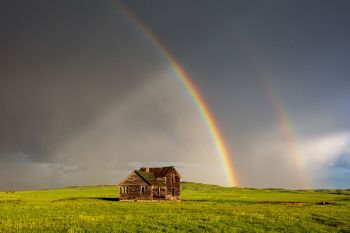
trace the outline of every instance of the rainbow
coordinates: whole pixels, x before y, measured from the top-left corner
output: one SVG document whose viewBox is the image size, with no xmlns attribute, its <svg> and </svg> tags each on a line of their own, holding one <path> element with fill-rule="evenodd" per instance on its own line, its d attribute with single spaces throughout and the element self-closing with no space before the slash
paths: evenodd
<svg viewBox="0 0 350 233">
<path fill-rule="evenodd" d="M 298 187 L 309 188 L 312 186 L 307 175 L 306 166 L 305 161 L 301 152 L 299 145 L 298 135 L 296 131 L 290 116 L 277 94 L 269 77 L 270 76 L 268 71 L 263 64 L 264 59 L 259 59 L 258 49 L 254 47 L 254 43 L 250 36 L 243 36 L 247 34 L 241 27 L 240 30 L 236 35 L 238 36 L 242 46 L 243 46 L 254 68 L 255 75 L 257 79 L 260 83 L 263 91 L 266 95 L 271 105 L 273 114 L 276 120 L 279 132 L 280 132 L 285 142 L 285 145 L 289 152 L 289 155 L 292 156 L 293 164 L 297 172 L 297 177 L 298 181 L 297 185 Z"/>
<path fill-rule="evenodd" d="M 295 167 L 298 173 L 298 187 L 309 188 L 311 187 L 309 183 L 308 179 L 306 175 L 305 162 L 299 148 L 299 142 L 296 131 L 286 109 L 284 107 L 272 88 L 273 86 L 267 74 L 268 74 L 261 64 L 257 59 L 256 49 L 253 49 L 253 43 L 248 39 L 250 38 L 245 38 L 244 42 L 248 55 L 250 55 L 251 61 L 255 67 L 256 75 L 269 100 L 280 132 L 286 142 L 286 146 L 290 154 L 293 158 Z"/>
<path fill-rule="evenodd" d="M 287 113 L 282 104 L 271 89 L 271 85 L 268 85 L 268 80 L 261 75 L 261 81 L 266 85 L 264 85 L 267 90 L 270 100 L 278 125 L 279 129 L 286 141 L 286 145 L 288 149 L 294 160 L 294 164 L 298 172 L 297 177 L 299 181 L 298 186 L 305 188 L 309 188 L 310 186 L 307 181 L 308 180 L 305 174 L 305 164 L 301 153 L 299 148 L 299 144 L 297 136 L 291 120 Z"/>
<path fill-rule="evenodd" d="M 210 133 L 212 139 L 216 145 L 216 149 L 221 159 L 222 164 L 224 167 L 226 176 L 228 181 L 231 186 L 238 186 L 237 177 L 235 173 L 233 163 L 230 157 L 230 154 L 214 118 L 200 92 L 181 65 L 153 32 L 140 20 L 129 10 L 124 6 L 117 2 L 116 3 L 117 8 L 129 19 L 134 23 L 137 27 L 152 43 L 161 53 L 169 63 L 175 72 L 177 76 L 188 92 L 198 109 Z"/>
</svg>

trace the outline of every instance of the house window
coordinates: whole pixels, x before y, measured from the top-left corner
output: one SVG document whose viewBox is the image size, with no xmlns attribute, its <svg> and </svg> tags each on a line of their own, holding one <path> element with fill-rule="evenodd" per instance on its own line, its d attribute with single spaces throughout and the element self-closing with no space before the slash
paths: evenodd
<svg viewBox="0 0 350 233">
<path fill-rule="evenodd" d="M 175 188 L 173 186 L 171 189 L 171 195 L 174 196 L 175 196 Z"/>
<path fill-rule="evenodd" d="M 158 187 L 158 194 L 160 197 L 161 191 L 161 187 Z"/>
<path fill-rule="evenodd" d="M 175 174 L 173 172 L 171 175 L 172 182 L 175 183 Z"/>
<path fill-rule="evenodd" d="M 123 186 L 122 189 L 122 193 L 124 194 L 128 194 L 128 187 L 126 186 L 127 187 Z"/>
<path fill-rule="evenodd" d="M 145 186 L 141 186 L 140 193 L 140 194 L 144 194 L 145 192 L 146 187 Z"/>
<path fill-rule="evenodd" d="M 120 187 L 120 193 L 123 194 L 124 192 L 124 187 Z"/>
</svg>

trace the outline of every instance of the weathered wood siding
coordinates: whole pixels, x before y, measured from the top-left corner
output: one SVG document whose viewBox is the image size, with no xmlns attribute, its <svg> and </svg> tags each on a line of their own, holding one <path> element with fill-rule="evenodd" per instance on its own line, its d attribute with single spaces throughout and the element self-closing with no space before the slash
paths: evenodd
<svg viewBox="0 0 350 233">
<path fill-rule="evenodd" d="M 178 175 L 178 174 L 175 169 L 174 169 L 166 175 L 166 199 L 176 200 L 180 200 L 180 178 Z M 174 189 L 174 194 L 173 196 L 172 189 L 173 187 Z M 174 173 L 174 176 L 175 180 L 174 181 L 172 177 Z"/>
<path fill-rule="evenodd" d="M 167 190 L 166 186 L 157 186 L 153 186 L 153 199 L 166 199 L 167 191 Z M 160 193 L 159 195 L 158 188 L 160 187 Z"/>
<path fill-rule="evenodd" d="M 154 186 L 153 189 L 153 199 L 156 200 L 180 200 L 180 177 L 178 174 L 175 169 L 173 169 L 167 173 L 165 177 L 159 178 L 157 179 L 162 179 L 162 181 L 164 181 L 165 186 Z M 160 196 L 158 192 L 158 187 L 162 188 L 161 189 Z M 174 193 L 173 194 L 172 189 L 174 189 Z M 176 179 L 173 179 L 173 175 L 174 177 Z"/>
<path fill-rule="evenodd" d="M 137 200 L 135 199 L 142 200 L 152 200 L 152 186 L 149 185 L 140 177 L 133 171 L 120 185 L 120 200 Z M 128 187 L 128 193 L 123 193 L 122 190 L 123 187 Z M 145 186 L 145 192 L 141 194 L 141 186 Z"/>
</svg>

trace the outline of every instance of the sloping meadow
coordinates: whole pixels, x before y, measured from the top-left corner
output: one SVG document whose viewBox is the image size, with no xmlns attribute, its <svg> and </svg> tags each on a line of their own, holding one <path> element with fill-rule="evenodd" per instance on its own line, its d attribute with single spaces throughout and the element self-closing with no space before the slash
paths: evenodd
<svg viewBox="0 0 350 233">
<path fill-rule="evenodd" d="M 290 232 L 350 232 L 350 190 L 295 190 L 273 189 L 229 188 L 203 184 L 182 182 L 181 202 L 118 202 L 119 190 L 116 186 L 71 187 L 62 189 L 42 190 L 38 191 L 0 192 L 0 232 L 133 232 L 137 231 L 146 232 L 243 232 L 279 231 Z"/>
</svg>

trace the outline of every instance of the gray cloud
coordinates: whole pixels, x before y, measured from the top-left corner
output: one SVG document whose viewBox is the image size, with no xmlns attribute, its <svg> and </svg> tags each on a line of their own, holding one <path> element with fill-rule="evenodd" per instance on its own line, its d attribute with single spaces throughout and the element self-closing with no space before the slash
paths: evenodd
<svg viewBox="0 0 350 233">
<path fill-rule="evenodd" d="M 61 143 L 80 133 L 88 125 L 95 121 L 99 114 L 112 103 L 122 99 L 129 93 L 136 89 L 139 84 L 152 80 L 153 70 L 161 64 L 158 59 L 147 59 L 149 55 L 147 46 L 140 47 L 139 43 L 126 43 L 126 41 L 132 41 L 132 37 L 125 36 L 129 27 L 121 23 L 116 23 L 113 28 L 105 26 L 113 22 L 113 12 L 106 12 L 103 4 L 96 7 L 90 4 L 86 5 L 82 4 L 83 9 L 79 11 L 81 15 L 77 15 L 74 9 L 78 4 L 72 4 L 68 8 L 67 4 L 59 3 L 55 6 L 40 1 L 29 9 L 24 9 L 19 5 L 11 9 L 1 8 L 10 11 L 4 17 L 9 21 L 14 18 L 18 19 L 14 25 L 8 23 L 7 29 L 12 30 L 2 36 L 2 50 L 6 51 L 0 56 L 3 58 L 0 91 L 0 104 L 1 108 L 0 119 L 0 146 L 1 150 L 7 154 L 20 152 L 31 155 L 33 160 L 45 160 L 46 154 L 59 147 Z M 23 10 L 22 15 L 17 12 L 17 7 Z"/>
</svg>

